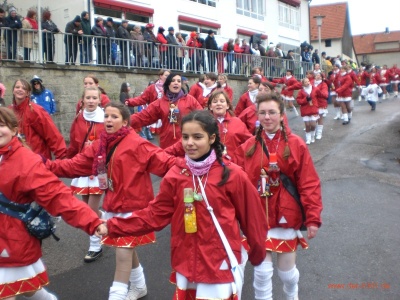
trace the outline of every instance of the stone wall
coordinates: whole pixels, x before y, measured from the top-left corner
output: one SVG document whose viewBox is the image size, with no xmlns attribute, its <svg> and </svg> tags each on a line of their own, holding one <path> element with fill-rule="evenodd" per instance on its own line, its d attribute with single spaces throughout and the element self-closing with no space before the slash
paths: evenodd
<svg viewBox="0 0 400 300">
<path fill-rule="evenodd" d="M 30 81 L 35 74 L 43 80 L 43 85 L 54 93 L 55 98 L 57 102 L 57 108 L 58 112 L 53 116 L 54 121 L 68 143 L 70 126 L 75 116 L 75 107 L 83 91 L 83 78 L 88 74 L 94 74 L 99 80 L 100 87 L 104 88 L 111 100 L 119 101 L 119 95 L 120 87 L 123 82 L 129 82 L 131 85 L 131 91 L 135 96 L 140 94 L 147 86 L 149 81 L 157 79 L 157 70 L 143 70 L 133 69 L 131 70 L 119 68 L 90 66 L 86 67 L 78 66 L 42 65 L 37 64 L 21 63 L 10 63 L 2 62 L 0 70 L 0 81 L 6 86 L 7 90 L 5 97 L 6 104 L 11 104 L 12 100 L 12 87 L 15 81 L 20 78 Z M 235 105 L 240 96 L 247 88 L 247 80 L 245 77 L 233 76 L 229 80 L 229 84 L 234 91 L 234 103 Z M 197 81 L 197 76 L 193 74 L 185 74 L 191 86 Z"/>
</svg>

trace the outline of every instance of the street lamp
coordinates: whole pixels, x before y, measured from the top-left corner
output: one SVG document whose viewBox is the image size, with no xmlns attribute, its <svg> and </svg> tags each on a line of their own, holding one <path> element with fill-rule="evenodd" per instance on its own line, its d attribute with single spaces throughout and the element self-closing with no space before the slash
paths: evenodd
<svg viewBox="0 0 400 300">
<path fill-rule="evenodd" d="M 312 17 L 316 19 L 316 21 L 318 28 L 318 32 L 319 48 L 319 52 L 321 52 L 321 29 L 323 18 L 325 18 L 325 16 L 319 15 Z"/>
</svg>

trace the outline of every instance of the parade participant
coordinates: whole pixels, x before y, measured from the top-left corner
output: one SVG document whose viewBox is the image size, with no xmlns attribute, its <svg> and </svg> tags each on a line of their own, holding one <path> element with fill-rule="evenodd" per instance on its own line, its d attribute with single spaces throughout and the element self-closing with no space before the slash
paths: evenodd
<svg viewBox="0 0 400 300">
<path fill-rule="evenodd" d="M 394 97 L 398 98 L 398 88 L 400 81 L 400 68 L 397 67 L 397 64 L 394 64 L 392 68 L 390 69 L 391 79 L 392 91 L 393 89 Z"/>
<path fill-rule="evenodd" d="M 383 93 L 382 92 L 382 88 L 381 90 L 380 86 L 375 83 L 373 83 L 362 89 L 361 94 L 369 104 L 371 107 L 371 111 L 375 111 L 376 109 L 376 104 L 379 100 L 379 94 Z"/>
<path fill-rule="evenodd" d="M 297 117 L 299 115 L 297 110 L 295 106 L 294 105 L 294 99 L 293 95 L 294 93 L 294 89 L 290 89 L 290 87 L 297 84 L 298 82 L 294 76 L 293 75 L 293 71 L 288 69 L 287 71 L 286 69 L 286 76 L 283 77 L 278 79 L 273 79 L 273 83 L 278 83 L 282 85 L 281 95 L 282 97 L 285 101 L 286 107 L 290 109 L 291 112 L 293 109 Z"/>
<path fill-rule="evenodd" d="M 160 69 L 158 73 L 158 80 L 154 83 L 150 85 L 138 96 L 133 98 L 129 98 L 129 99 L 125 101 L 125 104 L 131 107 L 132 107 L 149 104 L 153 102 L 158 99 L 161 99 L 164 95 L 163 85 L 167 77 L 170 75 L 171 71 L 166 69 Z"/>
<path fill-rule="evenodd" d="M 182 119 L 182 143 L 186 153 L 185 160 L 179 160 L 163 179 L 160 185 L 160 192 L 147 208 L 134 212 L 129 219 L 113 218 L 107 222 L 110 236 L 115 238 L 127 235 L 141 235 L 153 230 L 160 230 L 171 223 L 171 262 L 174 272 L 172 278 L 177 284 L 173 299 L 234 299 L 235 289 L 241 289 L 241 283 L 235 282 L 231 272 L 232 262 L 228 259 L 226 250 L 210 214 L 211 209 L 205 203 L 207 197 L 217 220 L 238 263 L 237 270 L 243 275 L 247 255 L 241 243 L 241 230 L 246 236 L 250 249 L 248 255 L 250 262 L 257 267 L 265 256 L 264 242 L 266 231 L 266 221 L 256 189 L 252 186 L 246 175 L 238 166 L 222 159 L 223 146 L 219 136 L 217 120 L 208 111 L 194 111 Z M 196 222 L 190 222 L 191 212 L 195 213 Z M 196 199 L 205 201 L 192 201 Z"/>
<path fill-rule="evenodd" d="M 391 74 L 387 67 L 387 65 L 383 65 L 382 69 L 377 73 L 377 75 L 379 79 L 379 86 L 381 87 L 382 91 L 382 99 L 384 100 L 386 99 L 388 95 L 387 90 L 387 86 L 391 84 L 390 83 Z"/>
<path fill-rule="evenodd" d="M 5 94 L 6 90 L 6 88 L 0 81 L 0 106 L 6 106 L 4 99 Z"/>
<path fill-rule="evenodd" d="M 316 75 L 319 74 L 320 74 L 323 80 L 325 78 L 325 74 L 324 73 L 321 69 L 320 64 L 318 64 L 318 63 L 314 65 L 314 71 L 313 69 L 314 79 Z"/>
<path fill-rule="evenodd" d="M 105 185 L 105 195 L 103 203 L 104 214 L 101 219 L 108 219 L 114 216 L 127 217 L 134 211 L 147 207 L 149 203 L 154 197 L 150 173 L 162 177 L 175 162 L 175 158 L 168 156 L 161 149 L 140 137 L 129 126 L 130 113 L 127 107 L 119 103 L 108 103 L 105 109 L 104 122 L 105 129 L 99 139 L 72 159 L 47 162 L 47 166 L 58 176 L 69 177 L 100 175 L 98 170 L 101 163 L 99 156 L 106 159 L 106 171 L 107 177 L 104 181 Z M 113 284 L 110 289 L 109 300 L 120 300 L 141 298 L 147 294 L 147 290 L 143 270 L 134 247 L 155 242 L 155 233 L 149 231 L 148 233 L 139 237 L 111 238 L 107 237 L 102 240 L 103 245 L 116 247 L 116 267 Z M 128 294 L 128 285 L 129 281 L 131 284 Z"/>
<path fill-rule="evenodd" d="M 101 94 L 100 90 L 97 87 L 93 86 L 85 89 L 82 96 L 83 102 L 83 109 L 75 118 L 71 126 L 70 133 L 70 144 L 67 153 L 67 158 L 72 158 L 79 153 L 92 144 L 95 140 L 99 139 L 101 134 L 104 130 L 104 111 L 99 107 Z M 88 204 L 97 215 L 101 216 L 99 209 L 100 200 L 103 192 L 99 187 L 99 182 L 97 176 L 83 176 L 85 177 L 74 178 L 71 183 L 71 189 L 74 194 L 81 196 L 83 201 Z M 84 262 L 92 262 L 98 259 L 102 254 L 102 250 L 99 237 L 92 235 L 90 238 L 90 244 L 89 249 L 84 258 Z"/>
<path fill-rule="evenodd" d="M 70 190 L 52 173 L 46 169 L 40 156 L 36 155 L 21 142 L 17 136 L 18 130 L 18 121 L 12 110 L 0 106 L 0 172 L 7 175 L 0 180 L 0 191 L 4 197 L 13 202 L 20 204 L 29 204 L 34 201 L 45 209 L 53 216 L 60 216 L 70 225 L 81 229 L 90 234 L 107 234 L 106 228 L 96 214 L 85 204 L 73 197 Z M 29 233 L 23 221 L 5 213 L 0 213 L 0 299 L 15 300 L 16 296 L 23 295 L 26 299 L 49 300 L 57 300 L 57 297 L 47 291 L 44 287 L 49 284 L 48 274 L 42 260 L 41 241 Z"/>
<path fill-rule="evenodd" d="M 300 244 L 304 249 L 309 246 L 299 230 L 303 222 L 307 229 L 308 239 L 314 238 L 321 224 L 321 216 L 322 206 L 320 181 L 308 149 L 304 142 L 300 137 L 293 134 L 285 126 L 283 121 L 284 111 L 284 104 L 277 93 L 260 93 L 257 102 L 258 117 L 261 124 L 256 136 L 250 139 L 238 148 L 235 154 L 235 159 L 248 175 L 254 187 L 259 187 L 260 198 L 264 201 L 263 207 L 267 217 L 268 231 L 266 243 L 267 256 L 263 263 L 254 268 L 254 279 L 255 299 L 272 299 L 272 277 L 273 273 L 272 252 L 277 253 L 277 259 L 278 275 L 283 283 L 283 289 L 286 299 L 298 299 L 298 288 L 299 272 L 296 266 L 296 249 Z M 284 173 L 296 188 L 300 196 L 298 200 L 302 205 L 305 217 L 302 221 L 301 207 L 279 178 Z"/>
<path fill-rule="evenodd" d="M 368 69 L 365 67 L 361 67 L 357 75 L 358 77 L 359 87 L 358 87 L 361 92 L 369 83 L 369 76 Z M 362 96 L 360 91 L 360 94 L 358 98 L 358 101 L 360 101 L 362 100 Z M 368 83 L 367 85 L 367 81 L 368 79 Z"/>
<path fill-rule="evenodd" d="M 303 88 L 299 91 L 296 100 L 300 107 L 300 112 L 302 117 L 305 124 L 306 132 L 306 144 L 315 143 L 315 135 L 316 121 L 319 117 L 318 113 L 319 113 L 318 101 L 317 96 L 318 91 L 310 82 L 308 78 L 304 78 L 302 81 Z"/>
<path fill-rule="evenodd" d="M 196 99 L 189 94 L 185 94 L 182 89 L 181 74 L 171 73 L 165 81 L 163 86 L 164 92 L 164 96 L 160 99 L 149 104 L 147 108 L 139 113 L 135 114 L 131 116 L 131 125 L 133 128 L 137 128 L 152 124 L 160 118 L 162 123 L 160 130 L 160 147 L 164 149 L 178 141 L 181 136 L 180 128 L 178 125 L 181 118 L 193 110 L 202 109 L 202 108 Z"/>
<path fill-rule="evenodd" d="M 110 100 L 106 93 L 104 89 L 99 86 L 99 80 L 92 74 L 90 74 L 85 77 L 83 81 L 84 87 L 85 88 L 92 86 L 94 86 L 98 88 L 101 92 L 100 107 L 104 108 L 110 101 Z M 77 115 L 82 108 L 83 106 L 83 99 L 80 99 L 77 104 L 76 107 L 76 113 Z"/>
<path fill-rule="evenodd" d="M 57 128 L 50 116 L 41 106 L 31 102 L 31 88 L 29 83 L 23 79 L 17 79 L 13 86 L 13 101 L 11 106 L 19 121 L 18 135 L 32 150 L 32 151 L 49 159 L 52 159 L 52 152 L 56 158 L 64 158 L 66 155 L 66 145 L 63 137 Z"/>
<path fill-rule="evenodd" d="M 340 69 L 340 73 L 338 77 L 336 89 L 337 95 L 337 100 L 341 106 L 343 117 L 343 125 L 346 125 L 350 123 L 352 116 L 352 110 L 351 105 L 352 95 L 353 81 L 350 76 L 347 72 L 347 66 L 342 66 Z"/>
<path fill-rule="evenodd" d="M 42 79 L 40 78 L 36 75 L 34 75 L 34 76 L 30 82 L 31 84 L 32 89 L 31 100 L 35 103 L 41 106 L 51 115 L 53 115 L 56 111 L 56 105 L 53 93 L 48 89 L 46 89 L 42 83 Z"/>
<path fill-rule="evenodd" d="M 221 142 L 224 146 L 223 155 L 226 159 L 230 160 L 232 155 L 240 145 L 252 136 L 242 121 L 233 115 L 233 108 L 228 95 L 223 90 L 219 90 L 212 93 L 208 101 L 207 107 L 218 121 Z M 179 141 L 165 150 L 167 153 L 176 156 L 184 156 L 185 152 L 182 145 L 182 141 Z"/>
<path fill-rule="evenodd" d="M 246 126 L 249 132 L 255 135 L 257 127 L 259 125 L 256 106 L 255 102 L 254 105 L 248 107 L 244 110 L 242 111 L 238 117 Z M 257 95 L 260 93 L 264 92 L 266 93 L 271 92 L 275 92 L 275 87 L 269 82 L 261 82 L 260 86 L 259 87 L 259 92 Z"/>
<path fill-rule="evenodd" d="M 335 64 L 333 64 L 333 71 L 329 74 L 327 79 L 326 80 L 327 83 L 330 88 L 330 96 L 336 112 L 336 117 L 335 115 L 334 120 L 338 120 L 341 119 L 341 111 L 340 104 L 337 100 L 337 94 L 336 89 L 338 86 L 338 79 L 340 71 L 339 67 Z"/>
<path fill-rule="evenodd" d="M 359 85 L 360 87 L 360 82 L 359 78 L 352 68 L 352 66 L 350 65 L 346 65 L 347 74 L 349 75 L 352 81 L 353 85 L 352 89 L 352 93 L 355 92 L 356 92 L 359 94 L 361 94 L 361 90 L 358 90 Z M 354 107 L 354 102 L 352 98 L 351 103 L 351 107 Z"/>
<path fill-rule="evenodd" d="M 217 81 L 227 94 L 229 98 L 230 101 L 233 101 L 233 91 L 231 87 L 229 86 L 228 85 L 228 79 L 226 74 L 219 74 L 218 77 Z"/>
<path fill-rule="evenodd" d="M 212 73 L 206 73 L 205 76 L 204 81 L 203 83 L 199 81 L 190 88 L 189 95 L 193 96 L 198 102 L 202 107 L 206 107 L 208 102 L 208 98 L 216 89 L 221 88 L 220 84 L 217 81 L 218 77 L 216 73 L 210 72 Z"/>
<path fill-rule="evenodd" d="M 323 126 L 323 119 L 327 115 L 328 111 L 327 106 L 328 108 L 328 101 L 327 103 L 328 95 L 328 87 L 326 83 L 322 78 L 321 74 L 316 74 L 315 77 L 314 85 L 317 89 L 316 93 L 319 111 L 319 117 L 317 121 L 317 124 L 315 134 L 315 139 L 319 139 L 318 140 L 322 138 Z"/>
<path fill-rule="evenodd" d="M 239 116 L 247 107 L 254 106 L 254 105 L 256 101 L 256 97 L 259 91 L 259 87 L 261 83 L 261 79 L 257 75 L 252 77 L 248 79 L 248 85 L 247 83 L 248 90 L 244 93 L 241 96 L 238 101 L 234 111 L 235 115 L 235 116 Z"/>
</svg>

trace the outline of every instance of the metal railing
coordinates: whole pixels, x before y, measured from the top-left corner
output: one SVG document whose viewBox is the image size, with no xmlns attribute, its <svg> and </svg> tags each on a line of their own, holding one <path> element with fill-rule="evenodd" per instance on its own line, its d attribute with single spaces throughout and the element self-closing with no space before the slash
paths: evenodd
<svg viewBox="0 0 400 300">
<path fill-rule="evenodd" d="M 3 27 L 1 38 L 0 57 L 2 61 L 31 62 L 37 63 L 41 61 L 45 64 L 55 63 L 61 65 L 86 65 L 111 66 L 125 68 L 157 69 L 165 68 L 177 71 L 197 74 L 210 72 L 225 73 L 230 75 L 249 76 L 253 67 L 262 67 L 265 77 L 281 77 L 285 75 L 286 69 L 293 69 L 295 77 L 299 79 L 303 78 L 307 70 L 312 70 L 313 65 L 295 60 L 290 60 L 260 56 L 250 54 L 230 53 L 222 51 L 156 43 L 99 36 L 77 35 L 65 33 L 53 33 L 46 31 L 42 31 L 42 46 L 39 47 L 39 31 L 22 29 L 16 30 Z"/>
</svg>

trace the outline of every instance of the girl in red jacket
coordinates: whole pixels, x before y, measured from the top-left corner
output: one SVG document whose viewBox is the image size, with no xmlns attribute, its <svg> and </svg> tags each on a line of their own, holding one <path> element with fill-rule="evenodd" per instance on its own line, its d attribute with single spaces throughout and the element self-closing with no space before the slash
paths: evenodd
<svg viewBox="0 0 400 300">
<path fill-rule="evenodd" d="M 321 74 L 316 74 L 315 77 L 314 83 L 314 87 L 317 88 L 317 94 L 316 92 L 317 97 L 319 112 L 319 119 L 317 120 L 317 124 L 315 134 L 315 139 L 319 139 L 318 140 L 322 138 L 323 126 L 323 120 L 328 112 L 327 108 L 328 106 L 328 101 L 327 103 L 328 95 L 328 87 L 326 83 L 323 79 Z"/>
<path fill-rule="evenodd" d="M 174 144 L 180 139 L 181 135 L 180 127 L 178 125 L 181 118 L 192 111 L 198 109 L 202 109 L 202 108 L 195 98 L 190 95 L 186 95 L 182 89 L 181 75 L 173 73 L 171 73 L 167 78 L 163 86 L 164 90 L 164 96 L 158 101 L 152 102 L 145 110 L 131 116 L 131 127 L 136 128 L 148 125 L 154 123 L 157 119 L 161 119 L 162 125 L 160 129 L 160 147 L 164 149 Z"/>
<path fill-rule="evenodd" d="M 223 153 L 224 157 L 230 160 L 232 155 L 240 145 L 252 136 L 242 121 L 234 116 L 232 105 L 228 96 L 224 91 L 219 90 L 212 93 L 208 102 L 208 108 L 218 121 L 219 130 L 222 144 L 224 145 L 224 149 Z M 185 153 L 181 140 L 164 150 L 167 153 L 176 156 L 183 157 Z"/>
<path fill-rule="evenodd" d="M 254 105 L 256 101 L 256 95 L 257 97 L 259 87 L 261 83 L 261 79 L 257 76 L 254 76 L 248 79 L 248 81 L 247 88 L 248 86 L 248 91 L 241 95 L 236 105 L 234 113 L 235 113 L 235 116 L 239 116 L 246 108 Z"/>
<path fill-rule="evenodd" d="M 119 102 L 108 104 L 105 109 L 104 121 L 105 129 L 98 140 L 71 159 L 47 162 L 47 166 L 59 177 L 70 177 L 98 175 L 98 156 L 106 157 L 107 179 L 107 186 L 103 203 L 104 213 L 102 219 L 108 219 L 114 216 L 125 218 L 131 215 L 133 211 L 145 208 L 154 197 L 150 175 L 150 172 L 162 177 L 175 162 L 175 158 L 166 154 L 158 147 L 138 135 L 129 125 L 130 112 L 126 106 Z M 116 247 L 116 267 L 113 284 L 110 290 L 109 299 L 124 299 L 128 296 L 137 299 L 147 295 L 147 289 L 143 271 L 134 247 L 155 242 L 155 232 L 149 232 L 139 237 L 111 238 L 107 237 L 103 239 L 102 243 L 109 246 Z M 130 281 L 130 289 L 128 295 L 128 285 Z"/>
<path fill-rule="evenodd" d="M 326 81 L 330 89 L 330 94 L 336 113 L 336 117 L 335 115 L 334 120 L 338 120 L 341 119 L 341 108 L 340 104 L 337 100 L 337 94 L 336 89 L 338 86 L 338 79 L 340 71 L 340 70 L 336 64 L 333 65 L 333 70 L 329 75 Z"/>
<path fill-rule="evenodd" d="M 212 72 L 205 74 L 204 81 L 202 82 L 199 80 L 196 84 L 192 85 L 190 89 L 189 94 L 190 95 L 197 99 L 197 100 L 202 107 L 206 107 L 207 103 L 208 103 L 208 99 L 212 92 L 213 92 L 219 88 L 221 88 L 221 87 L 218 81 L 217 83 L 218 75 Z"/>
<path fill-rule="evenodd" d="M 273 82 L 276 83 L 282 84 L 281 97 L 285 100 L 286 106 L 286 107 L 290 109 L 291 112 L 293 109 L 297 117 L 299 115 L 297 110 L 295 106 L 294 105 L 294 100 L 293 93 L 294 95 L 294 90 L 299 88 L 297 79 L 293 76 L 293 70 L 289 70 L 286 70 L 286 76 L 283 77 L 278 79 L 273 79 Z"/>
<path fill-rule="evenodd" d="M 85 204 L 72 196 L 71 191 L 52 173 L 46 169 L 40 157 L 25 146 L 18 138 L 18 121 L 12 110 L 0 106 L 0 173 L 4 175 L 0 181 L 0 192 L 11 201 L 21 204 L 28 204 L 34 201 L 43 207 L 53 216 L 60 216 L 70 225 L 81 229 L 90 234 L 106 234 L 106 228 L 96 214 Z M 21 295 L 34 299 L 43 300 L 57 300 L 57 297 L 49 293 L 44 287 L 49 284 L 48 274 L 42 260 L 41 241 L 29 233 L 26 228 L 24 222 L 11 216 L 1 213 L 0 218 L 0 299 L 14 300 L 16 296 Z"/>
<path fill-rule="evenodd" d="M 316 121 L 319 117 L 319 111 L 317 95 L 317 90 L 310 82 L 309 78 L 305 78 L 301 81 L 303 86 L 301 90 L 299 90 L 296 100 L 300 107 L 300 112 L 302 117 L 305 124 L 306 132 L 306 144 L 315 143 L 315 135 Z"/>
<path fill-rule="evenodd" d="M 66 154 L 66 145 L 63 137 L 59 131 L 48 113 L 40 106 L 30 101 L 31 88 L 30 84 L 24 79 L 19 79 L 15 81 L 13 88 L 13 103 L 10 107 L 14 112 L 19 120 L 18 136 L 32 149 L 32 151 L 43 156 L 48 159 L 52 159 L 52 154 L 57 158 L 65 158 Z"/>
<path fill-rule="evenodd" d="M 101 134 L 104 130 L 104 111 L 99 107 L 101 94 L 100 90 L 96 87 L 92 86 L 85 89 L 82 96 L 83 102 L 83 108 L 75 118 L 71 126 L 70 133 L 70 144 L 67 153 L 67 157 L 71 158 L 82 151 L 96 140 L 99 139 Z M 83 176 L 85 177 L 74 178 L 71 183 L 71 189 L 74 194 L 81 195 L 83 201 L 86 203 L 100 216 L 99 205 L 103 190 L 100 189 L 98 180 L 96 176 Z M 90 238 L 90 246 L 88 251 L 83 260 L 88 263 L 97 260 L 102 254 L 102 250 L 99 237 L 93 235 Z"/>
<path fill-rule="evenodd" d="M 265 246 L 267 251 L 266 258 L 262 264 L 254 268 L 254 279 L 255 299 L 272 299 L 272 277 L 273 273 L 272 252 L 277 253 L 277 259 L 278 275 L 283 283 L 283 289 L 287 299 L 298 299 L 298 288 L 299 272 L 296 266 L 296 249 L 300 244 L 304 249 L 309 246 L 299 230 L 303 221 L 307 229 L 308 239 L 314 238 L 321 224 L 321 216 L 322 206 L 320 181 L 307 146 L 301 138 L 291 133 L 289 129 L 283 123 L 284 109 L 284 104 L 279 95 L 274 93 L 265 93 L 258 96 L 257 107 L 259 119 L 261 125 L 256 135 L 240 146 L 234 155 L 238 165 L 243 167 L 254 187 L 259 187 L 259 196 L 263 203 L 264 212 L 267 216 L 268 232 Z M 279 173 L 284 173 L 297 188 L 305 215 L 305 220 L 302 220 L 302 213 L 299 205 L 293 197 L 287 190 L 279 178 Z"/>
<path fill-rule="evenodd" d="M 110 102 L 110 100 L 106 93 L 104 89 L 99 86 L 99 79 L 92 74 L 90 74 L 85 77 L 83 81 L 84 85 L 84 89 L 85 88 L 93 86 L 97 87 L 101 92 L 100 106 L 103 108 Z M 77 104 L 76 107 L 76 114 L 80 113 L 79 112 L 83 107 L 83 99 L 80 99 Z"/>
<path fill-rule="evenodd" d="M 168 44 L 167 40 L 164 35 L 165 28 L 164 30 L 164 28 L 160 26 L 158 29 L 158 33 L 156 38 L 158 43 L 160 43 L 159 47 L 158 48 L 160 64 L 160 68 L 163 68 L 165 63 L 167 50 L 168 48 L 166 45 Z"/>
<path fill-rule="evenodd" d="M 232 89 L 227 83 L 228 80 L 227 75 L 223 74 L 218 74 L 218 78 L 217 80 L 221 87 L 225 91 L 229 98 L 230 102 L 234 101 L 233 100 L 233 91 Z"/>
<path fill-rule="evenodd" d="M 340 74 L 337 79 L 336 91 L 337 93 L 337 100 L 341 105 L 342 112 L 343 116 L 343 125 L 346 125 L 350 123 L 352 116 L 352 110 L 351 105 L 352 95 L 353 81 L 350 76 L 347 72 L 347 68 L 345 65 L 340 68 Z"/>
<path fill-rule="evenodd" d="M 394 93 L 394 97 L 398 98 L 398 86 L 400 82 L 400 68 L 397 67 L 397 64 L 394 64 L 392 68 L 390 70 L 391 77 L 391 81 L 392 89 Z"/>
<path fill-rule="evenodd" d="M 234 296 L 236 288 L 242 287 L 235 284 L 231 269 L 231 265 L 222 241 L 213 221 L 201 191 L 200 182 L 217 219 L 239 264 L 240 271 L 243 271 L 248 256 L 241 243 L 240 229 L 246 235 L 250 248 L 248 255 L 250 262 L 257 267 L 265 257 L 264 243 L 266 231 L 266 221 L 256 189 L 251 184 L 246 174 L 237 166 L 223 159 L 223 147 L 219 134 L 217 121 L 211 113 L 206 111 L 194 111 L 182 119 L 182 143 L 185 150 L 185 161 L 181 160 L 169 171 L 160 184 L 160 192 L 147 208 L 134 212 L 129 219 L 113 218 L 107 224 L 111 237 L 131 235 L 142 235 L 154 230 L 160 230 L 171 223 L 171 262 L 177 287 L 172 299 L 239 299 Z M 192 202 L 196 216 L 196 222 L 189 223 L 190 227 L 185 227 L 184 214 L 194 210 L 185 210 L 186 202 L 194 199 L 199 200 Z"/>
</svg>

